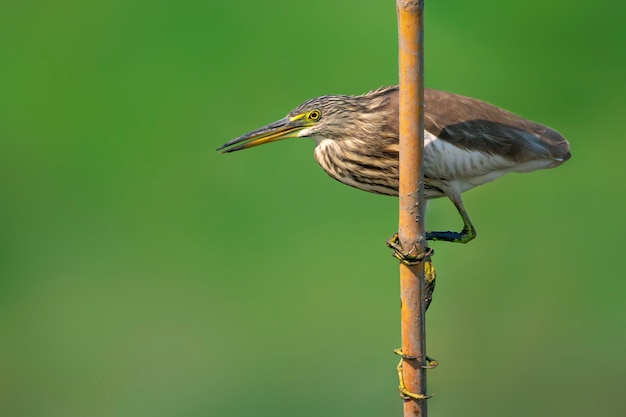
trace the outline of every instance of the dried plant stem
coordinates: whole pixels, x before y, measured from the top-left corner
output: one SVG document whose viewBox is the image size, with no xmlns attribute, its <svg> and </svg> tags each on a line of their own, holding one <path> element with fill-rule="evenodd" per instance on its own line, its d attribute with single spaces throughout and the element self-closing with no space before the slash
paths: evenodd
<svg viewBox="0 0 626 417">
<path fill-rule="evenodd" d="M 400 96 L 400 173 L 399 202 L 400 206 L 398 242 L 404 253 L 414 258 L 423 258 L 426 248 L 424 224 L 423 172 L 422 163 L 423 159 L 424 133 L 423 26 L 423 0 L 413 1 L 396 0 L 399 36 Z M 404 262 L 400 264 L 401 294 L 402 346 L 403 362 L 401 379 L 405 388 L 405 394 L 404 417 L 427 417 L 427 407 L 425 398 L 426 388 L 425 314 L 426 304 L 423 262 Z"/>
</svg>

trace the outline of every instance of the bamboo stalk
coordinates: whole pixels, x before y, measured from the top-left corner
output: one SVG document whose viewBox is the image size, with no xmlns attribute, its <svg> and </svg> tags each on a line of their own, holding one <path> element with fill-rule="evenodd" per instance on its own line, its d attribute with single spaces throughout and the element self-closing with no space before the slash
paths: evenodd
<svg viewBox="0 0 626 417">
<path fill-rule="evenodd" d="M 424 109 L 423 50 L 423 0 L 411 1 L 396 0 L 399 33 L 400 137 L 400 148 L 399 223 L 398 242 L 403 253 L 418 259 L 423 258 L 426 248 L 424 223 L 423 172 L 424 123 L 423 114 Z M 402 347 L 403 360 L 401 384 L 405 386 L 405 394 L 404 417 L 427 417 L 426 392 L 426 370 L 425 311 L 426 307 L 424 267 L 424 262 L 402 262 L 400 266 L 400 272 Z"/>
</svg>

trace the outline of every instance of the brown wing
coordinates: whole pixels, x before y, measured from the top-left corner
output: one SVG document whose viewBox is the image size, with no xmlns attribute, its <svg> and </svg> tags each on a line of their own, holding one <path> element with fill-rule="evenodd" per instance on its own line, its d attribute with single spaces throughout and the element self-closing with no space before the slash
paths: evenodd
<svg viewBox="0 0 626 417">
<path fill-rule="evenodd" d="M 498 155 L 515 162 L 523 162 L 540 159 L 566 160 L 570 158 L 569 145 L 566 139 L 557 132 L 547 127 L 525 119 L 488 103 L 475 99 L 432 89 L 425 89 L 425 129 L 439 138 L 462 149 L 472 150 L 487 154 Z"/>
</svg>

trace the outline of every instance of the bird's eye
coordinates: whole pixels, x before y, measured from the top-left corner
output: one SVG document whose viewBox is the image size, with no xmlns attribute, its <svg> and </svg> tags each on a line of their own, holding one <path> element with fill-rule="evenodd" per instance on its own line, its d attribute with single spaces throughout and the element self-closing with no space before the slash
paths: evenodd
<svg viewBox="0 0 626 417">
<path fill-rule="evenodd" d="M 320 119 L 321 117 L 321 112 L 318 110 L 314 110 L 309 113 L 308 118 L 313 121 L 316 121 Z"/>
</svg>

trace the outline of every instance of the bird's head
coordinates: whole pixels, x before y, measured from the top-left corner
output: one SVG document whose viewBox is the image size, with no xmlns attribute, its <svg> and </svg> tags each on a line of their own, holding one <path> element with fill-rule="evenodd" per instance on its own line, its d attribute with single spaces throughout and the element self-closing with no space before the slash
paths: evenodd
<svg viewBox="0 0 626 417">
<path fill-rule="evenodd" d="M 324 139 L 339 140 L 347 140 L 362 137 L 380 137 L 386 134 L 397 139 L 397 87 L 392 87 L 378 89 L 360 96 L 335 95 L 323 96 L 308 100 L 291 111 L 286 117 L 255 130 L 230 141 L 221 146 L 218 150 L 227 153 L 285 139 L 306 137 L 314 139 L 319 145 Z"/>
</svg>

